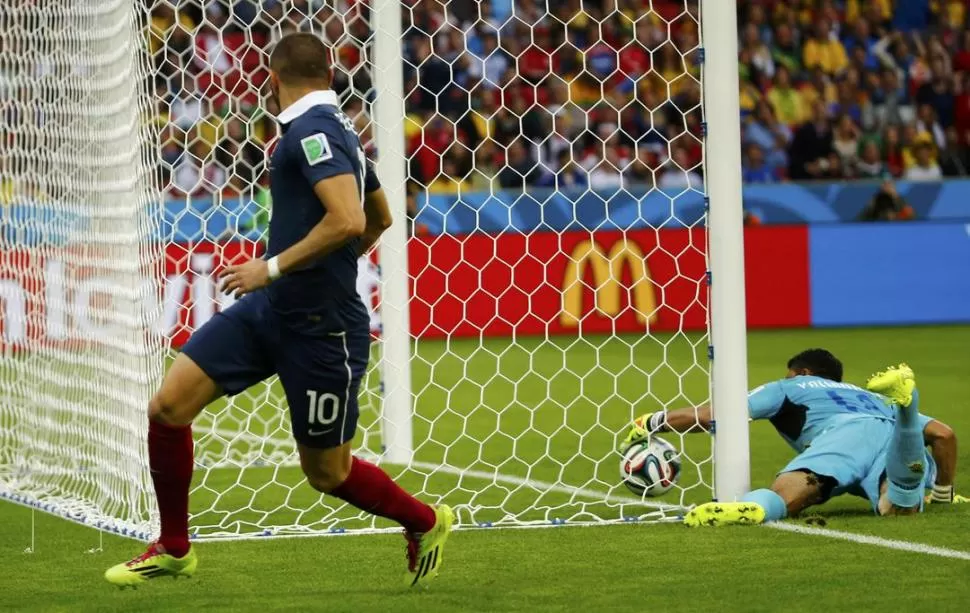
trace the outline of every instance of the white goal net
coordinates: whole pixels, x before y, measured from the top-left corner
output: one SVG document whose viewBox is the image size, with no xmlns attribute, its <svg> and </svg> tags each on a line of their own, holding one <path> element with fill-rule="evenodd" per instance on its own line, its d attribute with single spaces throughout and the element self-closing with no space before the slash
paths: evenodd
<svg viewBox="0 0 970 613">
<path fill-rule="evenodd" d="M 455 507 L 463 527 L 674 519 L 685 506 L 712 498 L 713 450 L 710 436 L 663 434 L 678 449 L 683 469 L 676 487 L 659 499 L 636 496 L 621 482 L 617 447 L 633 417 L 644 412 L 704 404 L 710 399 L 707 241 L 699 11 L 696 0 L 579 0 L 562 2 L 479 0 L 306 0 L 254 2 L 78 1 L 0 9 L 0 159 L 3 169 L 0 215 L 0 296 L 3 360 L 0 369 L 0 496 L 146 539 L 154 525 L 154 503 L 145 460 L 146 404 L 163 371 L 191 332 L 232 301 L 216 291 L 215 275 L 228 261 L 262 253 L 271 210 L 265 157 L 278 135 L 265 88 L 269 50 L 282 34 L 295 30 L 316 32 L 332 47 L 333 85 L 373 159 L 398 214 L 379 251 L 361 261 L 359 291 L 372 312 L 372 363 L 362 390 L 356 453 L 381 463 L 403 486 L 429 502 L 443 500 Z M 274 379 L 209 407 L 195 424 L 196 470 L 191 496 L 191 531 L 196 539 L 390 528 L 308 487 L 298 465 L 283 393 Z"/>
</svg>

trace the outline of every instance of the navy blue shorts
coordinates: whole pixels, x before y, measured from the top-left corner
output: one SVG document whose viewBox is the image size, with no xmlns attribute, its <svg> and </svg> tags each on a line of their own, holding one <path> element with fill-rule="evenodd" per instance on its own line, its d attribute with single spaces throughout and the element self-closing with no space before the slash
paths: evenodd
<svg viewBox="0 0 970 613">
<path fill-rule="evenodd" d="M 339 446 L 353 438 L 359 416 L 358 391 L 368 363 L 370 337 L 366 320 L 353 331 L 333 332 L 324 327 L 316 331 L 287 316 L 275 313 L 265 292 L 257 292 L 246 296 L 224 311 L 216 314 L 193 335 L 181 351 L 191 359 L 230 396 L 237 394 L 275 374 L 279 375 L 289 408 L 294 438 L 303 445 L 324 449 Z"/>
</svg>

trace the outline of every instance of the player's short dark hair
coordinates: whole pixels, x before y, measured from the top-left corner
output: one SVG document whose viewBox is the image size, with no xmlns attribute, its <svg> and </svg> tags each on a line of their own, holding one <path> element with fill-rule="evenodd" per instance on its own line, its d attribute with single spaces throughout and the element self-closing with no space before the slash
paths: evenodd
<svg viewBox="0 0 970 613">
<path fill-rule="evenodd" d="M 315 35 L 310 33 L 295 32 L 283 36 L 274 47 L 270 55 L 269 66 L 271 70 L 277 74 L 282 82 L 304 85 L 328 85 L 330 80 L 329 50 L 323 41 Z"/>
<path fill-rule="evenodd" d="M 813 375 L 841 383 L 843 376 L 843 363 L 826 349 L 815 348 L 805 350 L 791 358 L 787 363 L 788 370 L 795 370 L 808 369 Z"/>
</svg>

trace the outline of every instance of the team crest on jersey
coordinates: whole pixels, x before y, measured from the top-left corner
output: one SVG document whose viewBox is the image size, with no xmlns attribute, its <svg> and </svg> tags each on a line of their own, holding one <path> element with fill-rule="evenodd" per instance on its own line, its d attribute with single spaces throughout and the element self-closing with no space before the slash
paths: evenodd
<svg viewBox="0 0 970 613">
<path fill-rule="evenodd" d="M 924 466 L 922 462 L 916 461 L 918 462 L 913 462 L 908 465 L 909 470 L 914 473 L 922 473 L 924 470 Z"/>
<path fill-rule="evenodd" d="M 332 158 L 333 156 L 327 137 L 322 133 L 316 133 L 301 140 L 301 145 L 306 158 L 309 165 L 314 165 L 323 162 Z"/>
</svg>

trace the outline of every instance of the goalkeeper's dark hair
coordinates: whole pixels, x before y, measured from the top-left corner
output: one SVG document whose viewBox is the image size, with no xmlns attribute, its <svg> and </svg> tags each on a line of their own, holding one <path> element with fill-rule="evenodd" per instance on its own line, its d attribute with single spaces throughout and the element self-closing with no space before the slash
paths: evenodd
<svg viewBox="0 0 970 613">
<path fill-rule="evenodd" d="M 278 75 L 282 83 L 307 86 L 329 86 L 330 76 L 329 50 L 323 41 L 315 35 L 310 33 L 295 32 L 283 36 L 275 46 L 270 55 L 269 68 Z"/>
<path fill-rule="evenodd" d="M 791 358 L 787 363 L 788 370 L 797 371 L 804 369 L 810 371 L 813 375 L 837 382 L 841 382 L 843 378 L 843 363 L 826 349 L 815 348 L 805 350 Z"/>
</svg>

